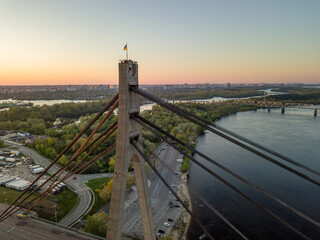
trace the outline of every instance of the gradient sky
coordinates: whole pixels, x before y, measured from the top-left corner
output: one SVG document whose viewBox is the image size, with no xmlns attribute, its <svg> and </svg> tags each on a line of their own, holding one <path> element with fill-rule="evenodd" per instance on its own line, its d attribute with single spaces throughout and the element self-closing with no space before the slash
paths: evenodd
<svg viewBox="0 0 320 240">
<path fill-rule="evenodd" d="M 139 62 L 139 80 L 141 84 L 195 83 L 284 82 L 320 83 L 320 0 L 314 0 L 192 0 L 131 1 L 83 0 L 0 0 L 0 85 L 63 84 L 118 84 L 118 60 L 125 58 L 124 45 L 128 41 L 129 57 Z"/>
</svg>

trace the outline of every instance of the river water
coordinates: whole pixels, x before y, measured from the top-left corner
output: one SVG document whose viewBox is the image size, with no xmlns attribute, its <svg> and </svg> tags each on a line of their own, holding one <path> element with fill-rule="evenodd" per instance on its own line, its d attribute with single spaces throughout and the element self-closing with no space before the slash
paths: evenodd
<svg viewBox="0 0 320 240">
<path fill-rule="evenodd" d="M 320 171 L 320 117 L 313 117 L 313 110 L 291 109 L 286 109 L 285 114 L 281 114 L 279 109 L 272 109 L 270 113 L 265 110 L 244 112 L 219 120 L 216 124 L 231 130 L 308 166 Z M 270 163 L 211 133 L 206 133 L 198 138 L 197 149 L 255 184 L 316 220 L 320 222 L 320 188 Z M 189 187 L 203 197 L 214 207 L 219 211 L 245 235 L 250 239 L 302 239 L 242 197 L 197 166 L 192 162 L 190 170 Z M 316 227 L 270 200 L 208 163 L 203 159 L 195 155 L 198 160 L 233 184 L 246 194 L 272 211 L 312 239 L 320 239 L 320 230 Z M 195 196 L 191 195 L 193 210 L 207 229 L 211 232 L 216 239 L 242 239 L 217 217 Z M 203 233 L 192 221 L 188 233 L 188 240 L 198 239 Z M 301 170 L 301 172 L 320 180 L 320 178 Z"/>
</svg>

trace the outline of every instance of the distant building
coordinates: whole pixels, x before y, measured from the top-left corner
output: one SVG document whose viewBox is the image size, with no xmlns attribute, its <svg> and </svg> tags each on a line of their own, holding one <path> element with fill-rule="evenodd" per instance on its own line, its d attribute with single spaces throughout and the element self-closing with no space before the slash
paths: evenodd
<svg viewBox="0 0 320 240">
<path fill-rule="evenodd" d="M 30 133 L 23 131 L 19 131 L 17 134 L 20 136 L 24 137 L 29 136 L 30 136 Z"/>
<path fill-rule="evenodd" d="M 226 86 L 224 87 L 231 88 L 231 84 L 229 83 L 228 83 L 224 85 Z"/>
<path fill-rule="evenodd" d="M 66 89 L 68 90 L 66 91 L 73 92 L 77 91 L 78 90 L 74 87 L 70 87 Z"/>
</svg>

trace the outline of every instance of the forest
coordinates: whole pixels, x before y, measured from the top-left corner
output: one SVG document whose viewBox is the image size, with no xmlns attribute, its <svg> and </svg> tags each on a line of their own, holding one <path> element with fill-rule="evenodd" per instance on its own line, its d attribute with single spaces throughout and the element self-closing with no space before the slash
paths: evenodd
<svg viewBox="0 0 320 240">
<path fill-rule="evenodd" d="M 50 91 L 42 92 L 33 92 L 31 95 L 30 92 L 8 93 L 0 93 L 0 99 L 26 100 L 58 100 L 62 99 L 69 100 L 95 100 L 105 98 L 109 98 L 113 95 L 115 94 L 115 90 L 84 90 L 80 91 L 73 91 L 75 92 L 67 91 L 62 91 L 48 92 Z"/>
<path fill-rule="evenodd" d="M 215 97 L 232 98 L 237 98 L 257 96 L 261 96 L 264 94 L 263 91 L 257 91 L 262 88 L 254 87 L 233 87 L 229 88 L 225 88 L 203 89 L 172 89 L 160 90 L 152 93 L 164 99 L 173 100 L 180 100 L 201 99 L 207 99 Z"/>
<path fill-rule="evenodd" d="M 46 105 L 42 106 L 26 107 L 13 107 L 6 111 L 2 111 L 0 114 L 0 129 L 17 130 L 15 131 L 22 130 L 33 134 L 40 135 L 44 135 L 46 130 L 54 127 L 54 123 L 58 118 L 60 123 L 66 124 L 76 120 L 80 117 L 84 115 L 95 113 L 100 111 L 105 104 L 106 106 L 107 100 L 101 100 L 97 101 L 93 101 L 82 103 L 69 103 L 55 104 L 51 106 Z"/>
<path fill-rule="evenodd" d="M 320 89 L 318 88 L 297 87 L 283 87 L 281 88 L 273 90 L 275 91 L 279 91 L 286 92 L 289 94 L 276 95 L 268 96 L 268 99 L 271 101 L 293 102 L 299 103 L 312 104 L 320 104 Z"/>
<path fill-rule="evenodd" d="M 50 106 L 23 108 L 13 108 L 0 114 L 0 128 L 5 129 L 22 130 L 36 134 L 45 136 L 38 139 L 29 146 L 41 154 L 51 159 L 55 159 L 56 157 L 66 146 L 84 127 L 106 103 L 105 101 L 96 101 L 98 102 L 76 103 L 67 103 Z M 154 105 L 152 111 L 145 111 L 141 113 L 143 117 L 165 130 L 177 138 L 192 145 L 196 137 L 203 132 L 203 129 L 156 105 Z M 218 119 L 240 111 L 245 111 L 255 109 L 254 107 L 233 105 L 231 102 L 220 102 L 218 103 L 203 104 L 197 103 L 180 103 L 176 105 L 202 118 L 210 121 L 214 121 Z M 113 172 L 114 161 L 110 161 L 109 165 L 107 160 L 114 156 L 115 150 L 104 159 L 100 159 L 91 168 L 87 170 L 87 173 L 105 172 Z M 66 154 L 62 156 L 58 162 L 61 165 L 65 165 L 70 158 L 86 139 L 97 125 L 99 121 L 96 122 L 71 148 Z M 142 128 L 145 152 L 148 156 L 160 144 L 160 140 L 151 133 Z M 88 161 L 115 142 L 117 134 L 113 134 L 106 142 L 95 150 L 92 155 L 88 157 Z M 89 143 L 95 139 L 104 130 L 118 120 L 116 114 L 112 114 L 109 119 L 105 122 Z M 59 127 L 53 127 L 57 117 L 71 122 Z M 70 167 L 72 167 L 85 156 L 90 149 L 82 153 Z M 186 172 L 188 168 L 188 163 L 184 163 L 183 168 Z M 73 123 L 74 118 L 79 120 Z"/>
</svg>

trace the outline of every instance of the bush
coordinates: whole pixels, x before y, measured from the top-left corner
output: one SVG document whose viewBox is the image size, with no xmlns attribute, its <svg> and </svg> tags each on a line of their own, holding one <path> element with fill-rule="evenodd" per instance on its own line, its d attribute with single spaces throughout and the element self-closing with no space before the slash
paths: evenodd
<svg viewBox="0 0 320 240">
<path fill-rule="evenodd" d="M 105 237 L 107 232 L 107 214 L 103 212 L 99 212 L 99 213 L 92 215 L 94 216 L 89 216 L 86 223 L 85 230 L 86 231 L 89 233 L 90 233 L 103 237 Z"/>
</svg>

